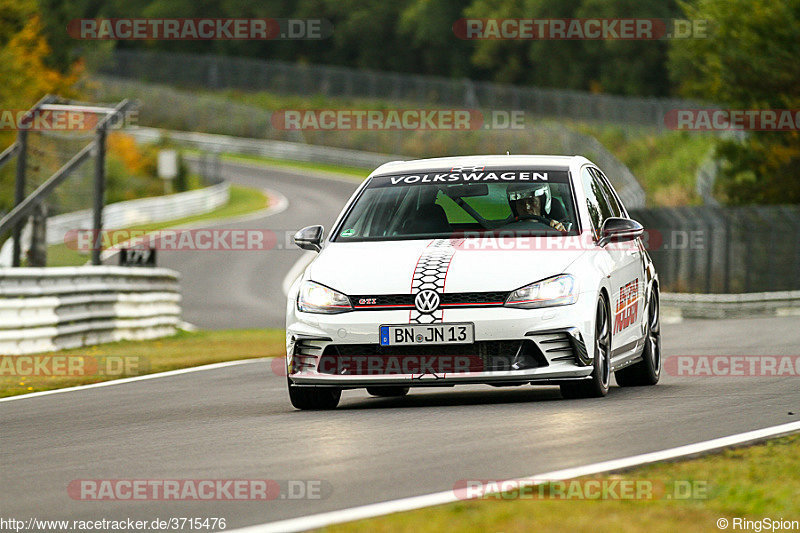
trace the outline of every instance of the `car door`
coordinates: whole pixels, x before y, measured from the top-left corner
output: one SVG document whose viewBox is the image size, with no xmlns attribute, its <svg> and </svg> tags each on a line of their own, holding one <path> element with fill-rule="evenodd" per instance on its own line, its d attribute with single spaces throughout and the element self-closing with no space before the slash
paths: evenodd
<svg viewBox="0 0 800 533">
<path fill-rule="evenodd" d="M 611 278 L 615 293 L 611 297 L 612 333 L 612 365 L 616 363 L 615 358 L 621 362 L 638 353 L 642 341 L 642 323 L 644 312 L 645 276 L 642 258 L 641 243 L 637 240 L 618 243 L 609 243 L 606 247 L 614 260 L 615 266 Z M 624 207 L 604 174 L 598 168 L 591 168 L 594 187 L 602 196 L 602 200 L 598 199 L 601 204 L 605 201 L 607 205 L 607 212 L 616 217 L 629 217 Z"/>
<path fill-rule="evenodd" d="M 600 230 L 605 219 L 612 215 L 610 207 L 604 197 L 601 190 L 598 186 L 594 173 L 589 166 L 583 166 L 580 175 L 586 200 L 593 240 L 596 243 L 600 238 Z M 621 278 L 615 273 L 621 260 L 620 253 L 607 247 L 598 248 L 593 255 L 593 264 L 608 280 L 610 287 L 610 326 L 613 330 L 614 313 L 616 302 L 615 295 L 619 293 L 620 288 L 618 284 Z M 612 335 L 611 352 L 620 344 L 616 336 Z"/>
</svg>

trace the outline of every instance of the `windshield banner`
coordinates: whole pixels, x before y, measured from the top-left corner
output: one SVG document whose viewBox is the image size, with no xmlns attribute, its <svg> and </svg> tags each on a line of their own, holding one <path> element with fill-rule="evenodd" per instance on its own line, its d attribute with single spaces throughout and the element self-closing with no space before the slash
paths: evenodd
<svg viewBox="0 0 800 533">
<path fill-rule="evenodd" d="M 415 185 L 436 184 L 501 183 L 512 183 L 516 182 L 529 183 L 539 182 L 548 183 L 569 183 L 568 171 L 562 169 L 558 170 L 538 168 L 523 169 L 519 168 L 511 170 L 503 169 L 495 169 L 476 166 L 474 167 L 454 167 L 450 169 L 445 169 L 417 172 L 412 174 L 373 176 L 369 184 L 369 188 Z"/>
</svg>

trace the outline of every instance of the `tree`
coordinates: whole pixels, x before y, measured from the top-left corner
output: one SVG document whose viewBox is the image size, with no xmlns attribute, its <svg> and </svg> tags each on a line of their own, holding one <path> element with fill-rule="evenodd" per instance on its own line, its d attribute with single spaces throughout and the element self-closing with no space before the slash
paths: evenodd
<svg viewBox="0 0 800 533">
<path fill-rule="evenodd" d="M 52 51 L 43 35 L 42 24 L 36 12 L 36 4 L 30 0 L 0 0 L 0 80 L 4 80 L 0 87 L 0 110 L 20 110 L 28 108 L 47 93 L 56 93 L 65 96 L 75 95 L 73 87 L 81 70 L 80 64 L 74 65 L 66 75 L 47 65 L 47 59 Z M 7 165 L 0 174 L 0 210 L 9 209 L 13 201 L 13 178 L 12 165 Z M 11 131 L 0 132 L 0 150 L 14 142 L 15 132 Z"/>
<path fill-rule="evenodd" d="M 800 54 L 800 0 L 699 0 L 696 5 L 682 5 L 688 18 L 712 21 L 709 38 L 673 41 L 669 55 L 671 76 L 684 95 L 714 102 L 733 109 L 800 109 L 800 64 L 797 59 Z M 744 141 L 719 140 L 716 152 L 722 163 L 722 169 L 716 185 L 717 191 L 726 202 L 733 204 L 758 203 L 800 203 L 800 134 L 796 131 L 749 132 Z"/>
<path fill-rule="evenodd" d="M 671 93 L 666 65 L 667 41 L 654 40 L 477 40 L 472 60 L 474 64 L 487 70 L 496 81 L 560 88 L 589 90 L 631 95 L 665 96 Z M 464 12 L 467 18 L 512 18 L 535 19 L 589 18 L 672 18 L 680 12 L 673 1 L 651 0 L 474 0 Z"/>
</svg>

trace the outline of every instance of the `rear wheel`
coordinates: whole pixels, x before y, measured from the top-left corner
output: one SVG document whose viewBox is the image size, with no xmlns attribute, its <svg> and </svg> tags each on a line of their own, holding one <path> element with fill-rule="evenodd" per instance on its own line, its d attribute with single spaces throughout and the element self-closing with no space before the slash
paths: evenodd
<svg viewBox="0 0 800 533">
<path fill-rule="evenodd" d="M 389 386 L 381 386 L 377 387 L 367 387 L 366 389 L 369 394 L 376 397 L 401 397 L 407 395 L 409 391 L 409 387 Z"/>
<path fill-rule="evenodd" d="M 646 337 L 642 355 L 642 361 L 615 372 L 615 378 L 618 385 L 624 387 L 654 385 L 659 381 L 662 364 L 660 325 L 659 294 L 654 286 L 651 290 L 647 313 Z"/>
<path fill-rule="evenodd" d="M 560 384 L 561 395 L 566 399 L 603 397 L 607 394 L 610 382 L 610 359 L 611 331 L 608 306 L 605 296 L 600 296 L 597 305 L 595 327 L 594 368 L 588 379 Z"/>
<path fill-rule="evenodd" d="M 300 387 L 293 385 L 289 382 L 288 386 L 290 401 L 295 408 L 303 410 L 324 410 L 333 409 L 338 405 L 341 395 L 341 389 L 336 388 L 310 387 Z"/>
</svg>

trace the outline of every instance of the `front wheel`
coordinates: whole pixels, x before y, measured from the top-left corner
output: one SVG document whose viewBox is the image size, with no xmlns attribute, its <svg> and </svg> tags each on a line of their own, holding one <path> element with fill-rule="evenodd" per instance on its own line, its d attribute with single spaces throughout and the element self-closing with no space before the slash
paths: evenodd
<svg viewBox="0 0 800 533">
<path fill-rule="evenodd" d="M 659 381 L 662 364 L 660 327 L 659 296 L 657 290 L 653 287 L 650 294 L 647 311 L 646 337 L 642 355 L 642 361 L 615 372 L 615 378 L 618 385 L 622 387 L 655 385 Z"/>
<path fill-rule="evenodd" d="M 341 389 L 324 387 L 300 387 L 293 385 L 289 381 L 288 386 L 290 401 L 294 407 L 301 410 L 327 410 L 336 408 L 341 398 Z"/>
<path fill-rule="evenodd" d="M 561 395 L 566 399 L 603 397 L 607 394 L 610 382 L 610 360 L 611 330 L 608 306 L 605 296 L 601 295 L 597 305 L 595 325 L 594 368 L 588 379 L 560 384 Z"/>
</svg>

